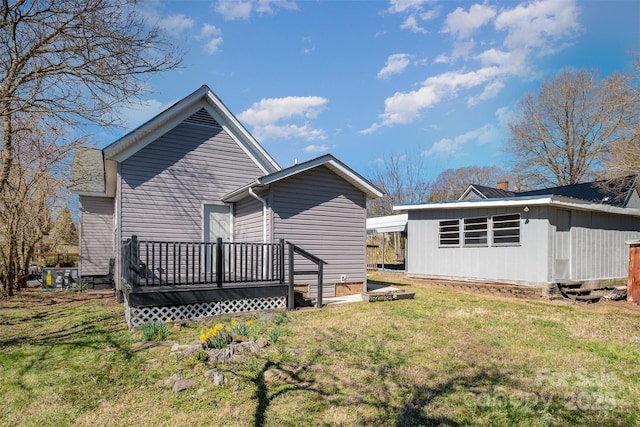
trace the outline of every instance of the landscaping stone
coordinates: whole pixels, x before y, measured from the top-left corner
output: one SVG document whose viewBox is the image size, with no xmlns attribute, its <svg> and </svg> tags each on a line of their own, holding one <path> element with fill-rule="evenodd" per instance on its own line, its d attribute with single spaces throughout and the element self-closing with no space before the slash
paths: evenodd
<svg viewBox="0 0 640 427">
<path fill-rule="evenodd" d="M 172 376 L 168 378 L 165 382 L 165 386 L 168 388 L 173 388 L 174 384 L 178 381 L 183 379 L 182 378 L 181 376 L 177 374 L 173 374 Z"/>
<path fill-rule="evenodd" d="M 175 393 L 188 389 L 193 388 L 196 386 L 196 381 L 192 379 L 182 379 L 178 380 L 174 383 L 172 388 Z"/>
<path fill-rule="evenodd" d="M 225 384 L 226 380 L 226 379 L 223 373 L 218 370 L 214 369 L 205 372 L 205 377 L 212 382 L 216 386 L 220 386 Z"/>
<path fill-rule="evenodd" d="M 178 344 L 174 344 L 171 348 L 171 354 L 181 357 L 187 357 L 198 351 L 203 349 L 203 344 L 199 341 L 190 344 L 182 345 Z"/>
<path fill-rule="evenodd" d="M 391 291 L 380 291 L 366 292 L 362 293 L 362 297 L 363 301 L 368 302 L 391 301 L 403 299 L 413 299 L 415 295 L 415 292 L 410 292 L 402 290 L 395 290 Z"/>
</svg>

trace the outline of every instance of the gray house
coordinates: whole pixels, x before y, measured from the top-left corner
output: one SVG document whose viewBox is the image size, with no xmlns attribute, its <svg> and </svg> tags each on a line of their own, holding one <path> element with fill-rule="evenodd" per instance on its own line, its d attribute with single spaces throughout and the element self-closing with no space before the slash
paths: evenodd
<svg viewBox="0 0 640 427">
<path fill-rule="evenodd" d="M 323 296 L 347 292 L 361 292 L 366 284 L 365 243 L 366 200 L 382 196 L 379 190 L 335 157 L 327 155 L 282 169 L 206 85 L 196 91 L 102 150 L 84 149 L 76 153 L 72 175 L 73 189 L 80 198 L 80 274 L 86 281 L 109 274 L 110 261 L 117 291 L 124 296 L 128 306 L 146 307 L 209 304 L 225 298 L 255 299 L 266 298 L 257 291 L 247 296 L 249 284 L 265 279 L 285 285 L 284 269 L 290 258 L 284 258 L 283 242 L 291 243 L 323 265 Z M 310 296 L 317 296 L 318 276 L 310 272 L 296 276 L 295 284 L 307 288 Z M 205 288 L 213 283 L 222 288 L 222 282 L 242 284 L 242 293 L 237 288 L 223 297 L 212 291 L 203 298 Z M 166 286 L 184 287 L 186 281 L 192 286 L 181 291 L 181 297 L 167 297 Z M 307 270 L 308 258 L 296 263 L 296 269 Z M 277 294 L 278 304 L 282 303 L 282 295 Z M 135 262 L 125 261 L 135 255 Z M 150 297 L 151 289 L 159 291 Z"/>
<path fill-rule="evenodd" d="M 395 206 L 393 209 L 408 212 L 408 244 L 406 270 L 408 275 L 449 279 L 487 281 L 542 286 L 559 283 L 586 282 L 603 285 L 626 278 L 628 266 L 628 247 L 625 242 L 640 239 L 640 212 L 635 178 L 631 177 L 626 184 L 607 190 L 596 183 L 591 183 L 525 192 L 518 192 L 471 185 L 458 201 Z"/>
</svg>

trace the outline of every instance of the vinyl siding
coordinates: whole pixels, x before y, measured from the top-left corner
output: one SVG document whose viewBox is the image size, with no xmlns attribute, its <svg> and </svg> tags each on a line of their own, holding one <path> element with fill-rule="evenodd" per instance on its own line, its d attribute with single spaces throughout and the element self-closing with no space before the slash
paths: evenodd
<svg viewBox="0 0 640 427">
<path fill-rule="evenodd" d="M 468 279 L 517 283 L 546 283 L 549 275 L 548 255 L 548 222 L 545 216 L 546 207 L 532 207 L 526 215 L 521 209 L 514 208 L 496 209 L 458 209 L 430 211 L 410 211 L 408 225 L 407 271 L 409 275 L 458 279 Z M 484 217 L 490 218 L 495 215 L 513 214 L 520 213 L 520 244 L 512 246 L 452 247 L 439 247 L 439 222 L 445 220 Z"/>
<path fill-rule="evenodd" d="M 335 296 L 335 284 L 340 282 L 340 275 L 346 275 L 346 282 L 364 282 L 366 277 L 366 247 L 365 243 L 366 225 L 365 194 L 348 183 L 324 166 L 320 166 L 274 184 L 271 189 L 271 203 L 273 214 L 274 241 L 283 238 L 327 262 L 324 268 L 323 296 Z M 315 276 L 297 276 L 296 284 L 310 284 L 310 296 L 317 295 L 316 280 Z M 313 269 L 314 265 L 296 255 L 296 270 Z"/>
<path fill-rule="evenodd" d="M 234 240 L 240 242 L 258 242 L 263 243 L 263 206 L 261 202 L 250 196 L 234 204 Z M 269 210 L 267 210 L 267 240 L 269 240 L 270 232 Z M 269 194 L 262 193 L 258 193 L 259 196 L 265 198 Z"/>
<path fill-rule="evenodd" d="M 107 275 L 109 271 L 109 259 L 115 257 L 114 246 L 114 199 L 99 197 L 80 196 L 80 246 L 79 251 L 80 263 L 80 275 L 84 276 L 103 275 Z"/>
<path fill-rule="evenodd" d="M 141 240 L 149 239 L 171 241 L 200 241 L 202 237 L 202 203 L 218 202 L 222 196 L 261 175 L 260 169 L 231 137 L 221 128 L 189 124 L 183 122 L 120 164 L 119 169 L 121 180 L 121 237 L 125 239 L 136 233 Z"/>
</svg>

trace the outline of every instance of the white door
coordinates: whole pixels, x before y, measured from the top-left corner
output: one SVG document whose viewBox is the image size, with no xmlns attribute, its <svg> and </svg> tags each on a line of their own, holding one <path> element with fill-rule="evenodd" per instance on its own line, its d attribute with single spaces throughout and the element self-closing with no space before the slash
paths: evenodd
<svg viewBox="0 0 640 427">
<path fill-rule="evenodd" d="M 231 213 L 230 206 L 222 205 L 204 205 L 204 242 L 215 242 L 218 237 L 220 237 L 225 241 L 231 241 Z"/>
<path fill-rule="evenodd" d="M 231 239 L 231 211 L 230 206 L 224 205 L 204 205 L 203 226 L 203 234 L 204 242 L 209 243 L 215 243 L 218 237 L 222 238 L 223 242 L 229 242 Z M 206 274 L 215 274 L 215 250 L 211 247 L 207 247 L 205 253 L 205 261 L 204 266 Z"/>
</svg>

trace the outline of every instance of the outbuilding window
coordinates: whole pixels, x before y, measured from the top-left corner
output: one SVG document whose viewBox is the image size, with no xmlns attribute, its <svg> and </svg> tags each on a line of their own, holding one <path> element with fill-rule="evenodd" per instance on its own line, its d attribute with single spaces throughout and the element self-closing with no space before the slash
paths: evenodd
<svg viewBox="0 0 640 427">
<path fill-rule="evenodd" d="M 476 218 L 464 218 L 464 246 L 487 246 L 488 225 L 488 221 L 487 217 L 480 217 Z"/>
<path fill-rule="evenodd" d="M 492 225 L 493 245 L 518 245 L 520 242 L 520 214 L 511 214 L 507 215 L 497 215 L 492 217 Z"/>
<path fill-rule="evenodd" d="M 457 219 L 455 220 L 450 220 L 440 221 L 439 226 L 439 242 L 440 246 L 460 246 L 460 223 Z"/>
</svg>

